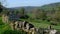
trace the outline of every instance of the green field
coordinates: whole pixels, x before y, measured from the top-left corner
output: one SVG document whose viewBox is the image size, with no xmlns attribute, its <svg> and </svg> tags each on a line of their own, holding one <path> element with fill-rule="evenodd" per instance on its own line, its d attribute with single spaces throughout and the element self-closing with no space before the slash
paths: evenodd
<svg viewBox="0 0 60 34">
<path fill-rule="evenodd" d="M 0 34 L 5 34 L 3 33 L 7 34 L 8 32 L 8 34 L 12 33 L 13 34 L 17 34 L 17 33 L 21 34 L 21 32 L 19 31 L 14 30 L 16 31 L 12 31 L 9 25 L 10 24 L 4 24 L 1 19 L 2 19 L 0 16 Z M 33 24 L 36 28 L 40 28 L 38 27 L 44 28 L 48 28 L 46 27 L 50 26 L 50 22 L 49 22 L 45 20 L 46 21 L 40 20 L 31 20 L 23 19 L 21 20 L 26 20 Z M 60 25 L 56 25 L 58 26 L 53 26 L 53 28 L 59 30 L 60 32 Z M 24 33 L 23 32 L 23 34 L 24 34 Z"/>
<path fill-rule="evenodd" d="M 4 24 L 1 19 L 2 19 L 0 16 L 0 34 L 23 34 L 27 33 L 21 30 L 17 31 L 17 30 L 12 31 L 10 26 L 8 25 L 10 24 Z"/>
<path fill-rule="evenodd" d="M 37 28 L 40 28 L 38 27 L 43 28 L 48 28 L 51 24 L 51 22 L 49 22 L 46 20 L 42 21 L 44 20 L 36 20 L 38 19 L 33 20 L 25 19 L 21 19 L 24 20 L 28 21 L 32 24 Z M 57 30 L 60 31 L 60 24 L 56 25 L 52 25 L 52 29 L 53 28 Z"/>
<path fill-rule="evenodd" d="M 0 34 L 4 32 L 5 31 L 10 29 L 10 26 L 8 24 L 4 24 L 2 21 L 2 18 L 0 16 Z"/>
</svg>

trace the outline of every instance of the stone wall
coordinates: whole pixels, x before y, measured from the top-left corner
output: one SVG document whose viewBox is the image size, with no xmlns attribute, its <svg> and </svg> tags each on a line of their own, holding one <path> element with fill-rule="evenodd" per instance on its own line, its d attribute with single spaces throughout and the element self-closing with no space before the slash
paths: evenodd
<svg viewBox="0 0 60 34">
<path fill-rule="evenodd" d="M 9 21 L 9 17 L 7 15 L 3 14 L 2 17 L 2 22 L 4 23 L 8 23 Z"/>
</svg>

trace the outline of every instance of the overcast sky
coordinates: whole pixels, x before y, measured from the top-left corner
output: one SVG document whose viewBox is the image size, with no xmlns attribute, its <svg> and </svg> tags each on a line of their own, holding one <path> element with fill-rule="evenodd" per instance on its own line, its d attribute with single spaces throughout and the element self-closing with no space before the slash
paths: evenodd
<svg viewBox="0 0 60 34">
<path fill-rule="evenodd" d="M 47 4 L 53 3 L 60 2 L 60 0 L 5 0 L 4 5 L 4 6 L 9 8 L 14 7 L 25 6 L 41 6 Z M 3 0 L 0 0 L 1 1 Z"/>
</svg>

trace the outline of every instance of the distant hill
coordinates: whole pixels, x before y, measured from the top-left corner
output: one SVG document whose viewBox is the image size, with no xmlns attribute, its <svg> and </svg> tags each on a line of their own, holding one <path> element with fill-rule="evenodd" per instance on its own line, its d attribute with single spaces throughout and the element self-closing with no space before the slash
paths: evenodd
<svg viewBox="0 0 60 34">
<path fill-rule="evenodd" d="M 48 10 L 52 10 L 54 7 L 54 9 L 60 7 L 60 2 L 56 3 L 54 3 L 45 5 L 40 7 L 41 8 L 47 11 Z"/>
<path fill-rule="evenodd" d="M 8 8 L 8 9 L 12 11 L 15 10 L 23 8 L 25 8 L 25 11 L 29 11 L 29 12 L 35 8 L 40 8 L 46 11 L 51 10 L 54 8 L 60 7 L 60 2 L 56 2 L 58 3 L 53 3 L 45 5 L 38 7 L 40 6 L 28 6 L 20 7 Z"/>
<path fill-rule="evenodd" d="M 12 11 L 21 9 L 22 8 L 26 9 L 25 10 L 25 12 L 30 12 L 35 8 L 40 8 L 36 6 L 23 6 L 25 7 L 20 7 L 8 8 L 8 10 Z"/>
</svg>

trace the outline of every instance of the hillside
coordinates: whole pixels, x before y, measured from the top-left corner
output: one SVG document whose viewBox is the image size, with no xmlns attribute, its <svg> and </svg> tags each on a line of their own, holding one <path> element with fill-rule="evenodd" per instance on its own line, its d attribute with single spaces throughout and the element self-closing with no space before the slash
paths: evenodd
<svg viewBox="0 0 60 34">
<path fill-rule="evenodd" d="M 54 3 L 45 5 L 38 7 L 40 6 L 28 6 L 20 7 L 8 8 L 10 10 L 17 10 L 23 8 L 25 8 L 25 10 L 30 12 L 32 10 L 35 8 L 40 8 L 46 10 L 50 10 L 54 8 L 60 7 L 60 2 L 56 3 Z"/>
<path fill-rule="evenodd" d="M 56 29 L 57 31 L 60 31 L 60 2 L 57 3 L 47 4 L 47 5 L 44 5 L 39 7 L 39 6 L 37 7 L 37 6 L 24 6 L 24 7 L 14 7 L 14 8 L 7 8 L 8 9 L 2 12 L 2 13 L 7 14 L 7 16 L 11 17 L 10 19 L 12 18 L 12 15 L 15 20 L 15 17 L 17 18 L 18 17 L 19 17 L 19 20 L 21 20 L 21 21 L 28 21 L 28 23 L 30 23 L 35 26 L 33 26 L 39 29 L 39 28 L 46 28 L 46 29 L 51 26 L 50 25 L 52 25 L 52 28 Z M 19 30 L 17 31 L 17 30 L 15 30 L 13 31 L 11 30 L 10 23 L 7 23 L 6 24 L 2 22 L 2 17 L 0 16 L 0 22 L 1 22 L 0 24 L 0 34 L 23 34 L 27 32 L 24 32 L 25 31 Z M 27 15 L 28 18 L 24 19 L 24 17 L 26 17 L 26 16 L 24 16 L 26 12 L 29 13 Z M 21 16 L 21 14 L 22 14 L 22 18 L 20 17 L 19 16 Z M 22 10 L 21 8 L 25 8 Z M 9 14 L 9 10 L 11 13 Z M 11 12 L 11 11 L 14 11 L 14 12 Z M 24 11 L 27 11 L 24 13 Z M 48 12 L 45 12 L 48 11 Z M 8 16 L 11 15 L 11 16 Z M 16 15 L 16 16 L 13 15 Z M 20 13 L 22 13 L 20 14 Z M 47 15 L 49 15 L 47 16 Z M 16 16 L 18 16 L 16 17 Z M 5 8 L 6 9 L 6 8 Z M 36 9 L 35 8 L 36 8 Z M 58 9 L 58 10 L 57 9 Z M 59 11 L 58 10 L 59 10 Z M 32 13 L 31 13 L 32 12 Z M 2 15 L 2 14 L 1 14 Z M 3 18 L 4 19 L 4 18 Z M 23 18 L 23 19 L 22 18 Z M 14 25 L 15 25 L 15 24 Z M 19 24 L 18 25 L 19 25 Z"/>
<path fill-rule="evenodd" d="M 60 2 L 56 3 L 48 4 L 47 5 L 41 6 L 41 8 L 47 11 L 48 10 L 53 10 L 51 9 L 60 7 Z"/>
</svg>

